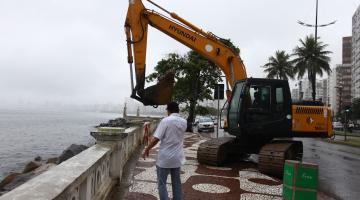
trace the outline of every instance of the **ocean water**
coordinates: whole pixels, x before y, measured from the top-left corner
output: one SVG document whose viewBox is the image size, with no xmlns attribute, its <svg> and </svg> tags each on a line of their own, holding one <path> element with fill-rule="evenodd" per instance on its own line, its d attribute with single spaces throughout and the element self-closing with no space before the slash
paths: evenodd
<svg viewBox="0 0 360 200">
<path fill-rule="evenodd" d="M 57 156 L 61 154 L 63 150 L 72 144 L 81 144 L 88 145 L 94 143 L 95 140 L 90 136 L 90 131 L 97 125 L 102 122 L 106 122 L 110 119 L 121 117 L 121 114 L 111 113 L 80 112 L 46 111 L 3 110 L 0 110 L 0 182 L 9 172 L 14 171 L 21 172 L 26 163 L 32 160 L 37 156 L 40 156 L 44 159 Z"/>
</svg>

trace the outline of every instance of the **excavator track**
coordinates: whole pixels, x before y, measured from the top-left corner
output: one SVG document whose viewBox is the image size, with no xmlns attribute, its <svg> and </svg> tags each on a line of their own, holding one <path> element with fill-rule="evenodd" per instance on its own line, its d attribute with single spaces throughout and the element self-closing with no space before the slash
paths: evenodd
<svg viewBox="0 0 360 200">
<path fill-rule="evenodd" d="M 231 143 L 235 138 L 227 137 L 223 137 L 225 138 L 221 138 L 213 139 L 209 140 L 200 144 L 197 153 L 197 158 L 199 163 L 202 164 L 210 165 L 214 166 L 218 166 L 222 164 L 226 161 L 228 153 L 227 146 L 227 144 Z"/>
<path fill-rule="evenodd" d="M 259 171 L 266 174 L 273 175 L 279 177 L 283 177 L 283 172 L 285 160 L 301 160 L 303 152 L 303 146 L 301 141 L 276 140 L 271 143 L 264 145 L 261 149 L 259 153 L 259 161 L 258 165 Z"/>
</svg>

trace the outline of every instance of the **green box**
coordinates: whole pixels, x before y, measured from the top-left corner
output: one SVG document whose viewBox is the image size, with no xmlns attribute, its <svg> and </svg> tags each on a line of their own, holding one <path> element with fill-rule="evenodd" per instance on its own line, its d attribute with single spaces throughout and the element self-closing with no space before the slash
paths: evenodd
<svg viewBox="0 0 360 200">
<path fill-rule="evenodd" d="M 311 189 L 317 189 L 318 181 L 318 167 L 316 166 L 305 164 L 303 164 L 301 163 L 298 168 L 297 175 L 295 183 L 296 186 L 299 187 Z"/>
<path fill-rule="evenodd" d="M 283 198 L 286 200 L 316 200 L 317 198 L 317 191 L 312 189 L 306 189 L 291 187 L 284 185 L 283 186 Z"/>
<path fill-rule="evenodd" d="M 283 188 L 283 195 L 284 199 L 294 200 L 303 199 L 307 199 L 311 200 L 316 199 L 317 194 L 318 176 L 318 166 L 315 164 L 307 163 L 291 160 L 286 160 L 284 165 Z"/>
</svg>

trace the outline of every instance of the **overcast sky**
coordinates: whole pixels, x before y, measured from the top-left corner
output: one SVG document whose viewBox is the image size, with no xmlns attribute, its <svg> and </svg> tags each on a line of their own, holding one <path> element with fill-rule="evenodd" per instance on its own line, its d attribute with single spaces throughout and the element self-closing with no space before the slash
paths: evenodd
<svg viewBox="0 0 360 200">
<path fill-rule="evenodd" d="M 40 103 L 49 102 L 63 102 L 67 104 L 110 103 L 122 103 L 130 94 L 130 87 L 129 68 L 127 63 L 125 35 L 123 26 L 129 0 L 0 0 L 0 104 L 5 105 L 26 102 Z M 314 33 L 314 29 L 303 27 L 296 23 L 298 19 L 308 23 L 314 23 L 315 11 L 315 0 L 180 0 L 154 0 L 159 4 L 171 11 L 175 12 L 184 18 L 202 28 L 224 38 L 230 38 L 241 50 L 241 56 L 246 65 L 248 76 L 257 77 L 264 77 L 262 66 L 267 62 L 268 57 L 274 54 L 276 50 L 284 50 L 291 53 L 295 46 L 299 44 L 298 40 L 309 34 Z M 329 50 L 333 51 L 331 66 L 341 63 L 341 47 L 342 37 L 351 35 L 351 26 L 352 16 L 359 4 L 360 0 L 319 0 L 319 25 L 337 20 L 337 24 L 324 28 L 320 28 L 318 32 L 321 40 L 329 45 Z M 189 49 L 155 29 L 150 28 L 148 41 L 147 62 L 147 74 L 151 73 L 158 60 L 162 58 L 171 52 L 186 53 Z M 146 2 L 144 2 L 148 8 L 155 8 Z"/>
</svg>

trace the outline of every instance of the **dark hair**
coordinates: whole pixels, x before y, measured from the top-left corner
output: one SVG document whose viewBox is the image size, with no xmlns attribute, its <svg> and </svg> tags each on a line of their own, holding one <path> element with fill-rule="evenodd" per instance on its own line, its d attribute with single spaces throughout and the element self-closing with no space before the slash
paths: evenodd
<svg viewBox="0 0 360 200">
<path fill-rule="evenodd" d="M 167 106 L 166 110 L 167 110 L 171 113 L 179 113 L 179 107 L 178 103 L 174 102 L 171 102 L 167 104 Z"/>
</svg>

